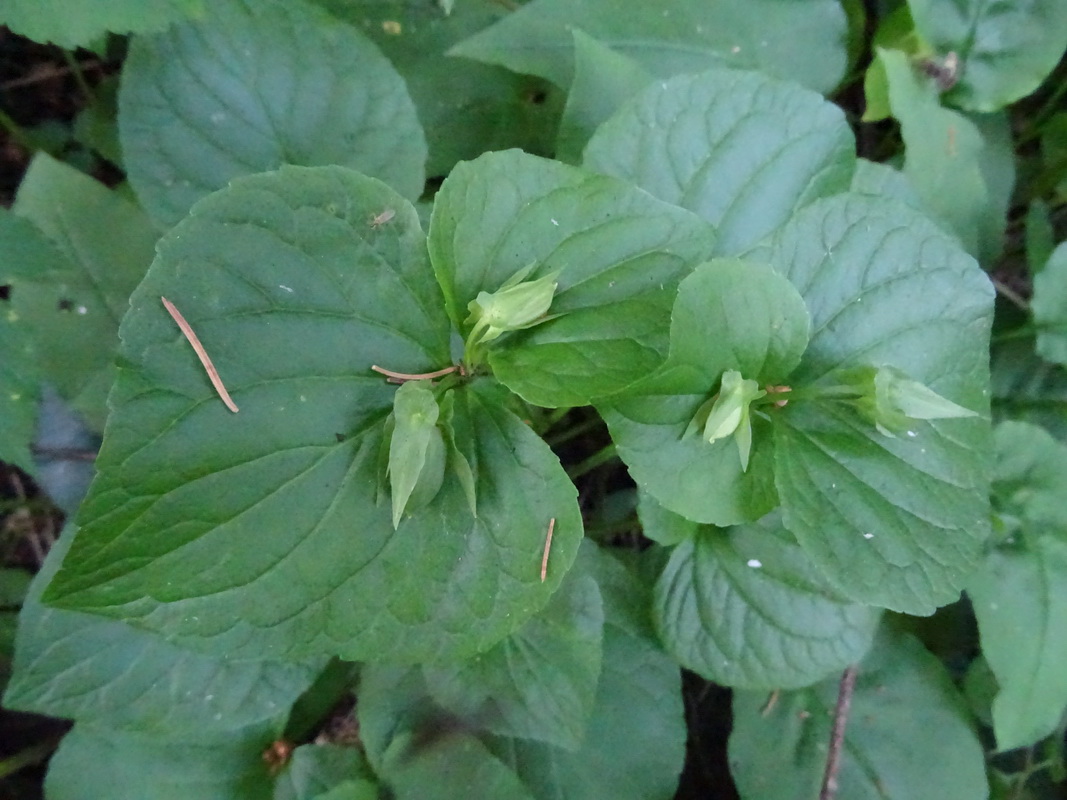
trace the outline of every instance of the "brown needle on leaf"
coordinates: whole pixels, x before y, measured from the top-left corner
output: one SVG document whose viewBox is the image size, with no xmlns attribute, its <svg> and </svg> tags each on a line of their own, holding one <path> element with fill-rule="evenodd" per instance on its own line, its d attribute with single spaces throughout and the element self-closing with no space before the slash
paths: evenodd
<svg viewBox="0 0 1067 800">
<path fill-rule="evenodd" d="M 541 568 L 540 579 L 542 583 L 546 580 L 547 568 L 554 528 L 556 519 L 551 517 L 545 543 Z"/>
<path fill-rule="evenodd" d="M 230 410 L 235 413 L 239 410 L 223 384 L 216 369 L 197 336 L 183 316 L 167 298 L 161 297 L 162 302 L 168 312 L 178 325 L 181 331 L 193 348 L 204 367 L 212 384 L 223 401 Z"/>
</svg>

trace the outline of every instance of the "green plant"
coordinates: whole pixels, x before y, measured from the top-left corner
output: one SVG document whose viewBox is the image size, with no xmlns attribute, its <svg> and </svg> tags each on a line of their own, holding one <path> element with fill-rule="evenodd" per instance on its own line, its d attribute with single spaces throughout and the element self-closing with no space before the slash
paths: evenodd
<svg viewBox="0 0 1067 800">
<path fill-rule="evenodd" d="M 741 797 L 891 797 L 1019 797 L 1063 773 L 1067 572 L 1062 376 L 1048 365 L 1067 361 L 1067 244 L 1052 251 L 1065 206 L 1062 93 L 1067 9 L 1050 0 L 1022 10 L 933 0 L 870 9 L 875 45 L 864 39 L 861 7 L 831 0 L 640 4 L 621 17 L 615 2 L 538 0 L 516 10 L 489 3 L 232 0 L 81 8 L 68 18 L 14 2 L 5 21 L 38 38 L 85 47 L 106 31 L 135 31 L 122 67 L 116 126 L 132 198 L 41 152 L 0 220 L 5 285 L 2 458 L 34 473 L 31 445 L 41 386 L 52 385 L 102 438 L 93 483 L 23 603 L 7 705 L 77 721 L 50 763 L 49 797 L 360 798 L 661 798 L 676 792 L 688 735 L 679 667 L 734 690 L 729 761 Z M 864 79 L 859 55 L 868 53 L 867 116 L 892 115 L 866 153 L 900 168 L 857 157 L 853 119 L 821 95 Z M 1018 147 L 1037 178 L 1021 182 L 1033 303 L 1004 279 L 1028 272 L 1019 247 L 1004 246 Z M 1040 763 L 984 755 L 1042 743 Z M 358 735 L 329 735 L 328 718 L 358 719 Z M 1019 37 L 1001 52 L 985 44 L 1006 31 Z M 995 285 L 1021 308 L 994 308 Z M 937 647 L 948 630 L 972 649 Z M 1026 125 L 1013 141 L 1007 105 Z"/>
</svg>

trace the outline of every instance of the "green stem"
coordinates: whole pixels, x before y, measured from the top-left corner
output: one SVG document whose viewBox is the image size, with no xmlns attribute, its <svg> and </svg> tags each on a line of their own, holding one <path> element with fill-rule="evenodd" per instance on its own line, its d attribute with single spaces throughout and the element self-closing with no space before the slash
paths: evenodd
<svg viewBox="0 0 1067 800">
<path fill-rule="evenodd" d="M 1001 333 L 996 334 L 991 337 L 992 343 L 997 344 L 1002 342 L 1035 337 L 1038 332 L 1038 327 L 1030 322 L 1017 328 Z"/>
<path fill-rule="evenodd" d="M 1023 311 L 1029 313 L 1030 309 L 1030 305 L 1028 301 L 1004 283 L 995 278 L 990 278 L 991 282 L 999 294 Z"/>
<path fill-rule="evenodd" d="M 14 120 L 0 109 L 0 124 L 14 141 L 22 147 L 31 152 L 39 149 L 21 127 Z"/>
<path fill-rule="evenodd" d="M 87 81 L 79 63 L 69 50 L 63 49 L 61 52 L 81 92 L 84 96 L 88 104 L 91 105 L 95 102 L 95 97 L 92 90 Z"/>
<path fill-rule="evenodd" d="M 616 449 L 613 442 L 573 467 L 567 470 L 568 475 L 572 481 L 576 481 L 581 477 L 607 462 L 616 458 Z"/>
<path fill-rule="evenodd" d="M 0 781 L 22 769 L 39 763 L 48 757 L 57 747 L 62 737 L 54 737 L 22 750 L 7 758 L 0 761 Z"/>
<path fill-rule="evenodd" d="M 581 435 L 602 425 L 603 421 L 599 416 L 595 416 L 565 430 L 554 436 L 545 438 L 546 443 L 551 447 L 556 447 L 565 443 Z"/>
</svg>

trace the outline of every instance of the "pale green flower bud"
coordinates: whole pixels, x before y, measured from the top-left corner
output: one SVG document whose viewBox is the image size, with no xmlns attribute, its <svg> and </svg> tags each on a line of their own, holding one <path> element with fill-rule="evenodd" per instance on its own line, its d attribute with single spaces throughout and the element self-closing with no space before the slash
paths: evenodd
<svg viewBox="0 0 1067 800">
<path fill-rule="evenodd" d="M 976 417 L 977 413 L 954 403 L 941 396 L 920 382 L 910 379 L 901 371 L 888 365 L 879 368 L 863 367 L 846 371 L 847 381 L 860 395 L 856 403 L 861 412 L 870 419 L 883 434 L 891 436 L 907 429 L 913 420 Z"/>
<path fill-rule="evenodd" d="M 429 381 L 406 381 L 394 394 L 393 427 L 388 456 L 388 473 L 391 489 L 393 526 L 397 528 L 405 510 L 413 511 L 429 503 L 439 491 L 443 482 L 446 452 L 442 435 L 438 427 L 439 408 Z"/>
<path fill-rule="evenodd" d="M 750 413 L 750 404 L 755 400 L 764 397 L 767 393 L 760 389 L 757 381 L 742 378 L 741 373 L 735 370 L 729 370 L 722 375 L 720 392 L 714 399 L 704 426 L 703 436 L 710 444 L 731 435 L 735 438 L 743 471 L 747 471 L 752 439 Z"/>
<path fill-rule="evenodd" d="M 468 306 L 470 314 L 465 323 L 472 326 L 468 342 L 471 346 L 488 342 L 507 332 L 525 329 L 541 322 L 547 313 L 557 288 L 558 271 L 532 281 L 521 281 L 532 270 L 534 264 L 520 271 L 494 293 L 482 291 Z"/>
</svg>

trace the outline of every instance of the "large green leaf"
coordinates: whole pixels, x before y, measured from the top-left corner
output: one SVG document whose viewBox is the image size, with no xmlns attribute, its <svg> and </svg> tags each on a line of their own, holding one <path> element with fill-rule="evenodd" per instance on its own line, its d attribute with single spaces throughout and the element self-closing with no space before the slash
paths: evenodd
<svg viewBox="0 0 1067 800">
<path fill-rule="evenodd" d="M 643 800 L 673 797 L 684 760 L 686 733 L 678 665 L 661 650 L 647 614 L 651 599 L 646 588 L 610 556 L 589 543 L 584 545 L 575 568 L 596 576 L 603 600 L 605 616 L 603 669 L 583 746 L 573 752 L 530 740 L 495 738 L 488 743 L 493 752 L 515 769 L 537 800 Z"/>
<path fill-rule="evenodd" d="M 280 733 L 293 702 L 311 684 L 322 664 L 248 661 L 206 655 L 180 649 L 157 636 L 133 628 L 121 622 L 75 612 L 49 609 L 41 604 L 40 595 L 65 556 L 76 531 L 68 530 L 59 539 L 36 578 L 21 612 L 12 678 L 4 696 L 5 707 L 78 720 L 117 730 L 122 729 L 177 739 L 202 736 L 207 732 L 234 731 L 256 724 Z"/>
<path fill-rule="evenodd" d="M 959 58 L 959 81 L 947 96 L 957 105 L 973 110 L 985 112 L 999 109 L 1032 93 L 1058 63 L 1067 48 L 1067 7 L 1059 0 L 907 0 L 918 32 L 942 57 L 953 51 Z"/>
<path fill-rule="evenodd" d="M 753 72 L 718 69 L 703 74 L 682 76 L 650 86 L 603 125 L 586 147 L 585 165 L 591 169 L 631 181 L 662 200 L 687 208 L 716 226 L 719 233 L 718 254 L 739 255 L 780 226 L 801 207 L 815 199 L 848 190 L 855 162 L 855 142 L 841 110 L 812 91 Z"/>
<path fill-rule="evenodd" d="M 1067 672 L 1062 667 L 1067 661 L 1067 540 L 1044 535 L 1026 550 L 1001 550 L 990 553 L 978 574 L 969 582 L 967 590 L 972 600 L 981 638 L 982 652 L 993 671 L 1000 689 L 993 703 L 993 726 L 998 749 L 1009 750 L 1031 744 L 1056 731 L 1067 705 Z"/>
<path fill-rule="evenodd" d="M 51 42 L 69 49 L 94 45 L 106 33 L 144 33 L 159 30 L 176 21 L 202 15 L 206 4 L 204 0 L 7 0 L 0 11 L 0 22 L 19 34 L 41 42 Z"/>
<path fill-rule="evenodd" d="M 111 800 L 233 800 L 262 800 L 271 796 L 272 779 L 261 755 L 270 743 L 270 736 L 258 727 L 233 732 L 224 738 L 212 740 L 191 736 L 179 740 L 154 738 L 141 734 L 79 724 L 64 739 L 49 764 L 44 793 L 52 800 L 84 800 L 100 798 Z"/>
<path fill-rule="evenodd" d="M 558 159 L 571 163 L 581 163 L 583 149 L 599 125 L 614 114 L 622 103 L 643 89 L 652 79 L 652 75 L 635 59 L 616 51 L 577 28 L 572 31 L 575 55 L 574 76 L 560 123 L 556 155 Z"/>
<path fill-rule="evenodd" d="M 1038 326 L 1037 343 L 1037 352 L 1045 359 L 1061 365 L 1067 365 L 1067 240 L 1054 249 L 1043 269 L 1033 278 L 1033 295 L 1031 307 L 1035 322 Z"/>
<path fill-rule="evenodd" d="M 115 192 L 82 173 L 42 153 L 35 158 L 21 183 L 14 211 L 34 224 L 53 244 L 46 245 L 39 233 L 27 231 L 28 225 L 11 233 L 23 238 L 23 246 L 11 254 L 16 258 L 32 249 L 30 265 L 15 266 L 11 306 L 34 341 L 42 376 L 54 385 L 95 430 L 102 430 L 106 416 L 105 395 L 113 380 L 118 324 L 127 308 L 129 295 L 144 275 L 152 259 L 157 233 L 141 210 Z"/>
<path fill-rule="evenodd" d="M 195 201 L 238 176 L 274 169 L 283 164 L 348 166 L 385 181 L 410 200 L 418 197 L 423 190 L 426 143 L 404 82 L 375 46 L 356 30 L 301 0 L 215 0 L 205 21 L 180 25 L 161 35 L 136 39 L 125 65 L 119 101 L 121 141 L 129 178 L 149 213 L 165 227 L 177 222 Z"/>
<path fill-rule="evenodd" d="M 709 444 L 700 433 L 687 431 L 702 405 L 717 391 L 719 379 L 726 370 L 739 370 L 744 378 L 756 380 L 762 386 L 782 382 L 796 366 L 807 343 L 809 320 L 805 304 L 789 281 L 765 265 L 754 262 L 720 259 L 702 265 L 681 283 L 672 316 L 670 359 L 661 371 L 632 389 L 625 398 L 599 405 L 619 452 L 639 486 L 670 510 L 699 522 L 726 525 L 757 519 L 776 505 L 772 468 L 773 449 L 768 421 L 753 414 L 752 459 L 744 471 L 732 436 Z"/>
<path fill-rule="evenodd" d="M 704 527 L 692 538 L 676 547 L 656 586 L 653 613 L 659 633 L 667 648 L 683 666 L 721 685 L 753 689 L 797 688 L 813 683 L 861 658 L 872 641 L 879 617 L 878 610 L 850 603 L 833 590 L 778 520 L 769 518 L 762 522 L 725 530 Z"/>
<path fill-rule="evenodd" d="M 466 334 L 467 305 L 482 291 L 494 292 L 519 271 L 533 266 L 529 281 L 558 272 L 558 287 L 549 310 L 550 320 L 491 343 L 489 361 L 496 378 L 529 401 L 542 406 L 582 405 L 623 388 L 658 366 L 666 356 L 669 333 L 669 312 L 679 280 L 714 249 L 714 230 L 689 212 L 659 201 L 621 181 L 515 151 L 506 151 L 458 165 L 436 196 L 430 234 L 430 252 L 451 320 Z"/>
<path fill-rule="evenodd" d="M 988 140 L 976 123 L 961 113 L 941 107 L 935 84 L 916 71 L 904 53 L 894 50 L 878 50 L 878 59 L 885 69 L 889 84 L 889 101 L 893 116 L 900 122 L 905 148 L 904 174 L 909 178 L 927 211 L 960 239 L 967 250 L 983 260 L 999 251 L 1007 199 L 1001 185 L 1005 182 L 990 165 L 991 159 L 1004 148 L 996 148 L 994 140 Z"/>
<path fill-rule="evenodd" d="M 410 373 L 434 370 L 450 363 L 448 325 L 414 208 L 384 184 L 340 167 L 289 168 L 239 180 L 205 200 L 160 243 L 158 258 L 131 300 L 132 309 L 123 322 L 119 376 L 111 396 L 113 411 L 97 463 L 99 474 L 81 510 L 81 530 L 69 558 L 46 594 L 64 608 L 113 615 L 229 656 L 295 658 L 315 654 L 416 660 L 468 654 L 496 643 L 544 605 L 568 569 L 583 531 L 572 485 L 545 443 L 501 404 L 495 384 L 483 378 L 454 389 L 456 440 L 476 475 L 477 517 L 472 516 L 466 493 L 451 470 L 435 500 L 394 525 L 378 484 L 382 438 L 395 391 L 370 366 Z M 204 370 L 160 302 L 161 295 L 174 301 L 202 342 L 241 411 L 231 414 L 214 392 Z M 540 581 L 541 554 L 550 518 L 556 518 L 548 581 Z M 374 221 L 385 208 L 395 213 L 387 222 Z"/>
<path fill-rule="evenodd" d="M 938 798 L 942 800 L 986 800 L 988 792 L 983 753 L 964 703 L 942 665 L 911 636 L 885 632 L 860 666 L 844 733 L 837 796 L 851 800 L 885 800 L 889 798 Z M 744 800 L 809 800 L 818 796 L 830 740 L 831 723 L 838 692 L 838 680 L 831 679 L 809 689 L 781 694 L 770 704 L 766 693 L 734 692 L 733 727 L 729 743 L 730 771 Z"/>
<path fill-rule="evenodd" d="M 462 718 L 477 720 L 482 729 L 502 735 L 539 740 L 574 750 L 581 744 L 594 700 L 601 666 L 603 611 L 599 592 L 594 578 L 573 571 L 549 604 L 523 627 L 486 652 L 464 662 L 425 666 L 423 672 L 432 697 L 444 708 Z"/>
<path fill-rule="evenodd" d="M 897 439 L 883 434 L 848 405 L 828 400 L 796 400 L 775 414 L 775 478 L 786 524 L 811 558 L 846 595 L 857 601 L 922 615 L 955 598 L 978 560 L 988 530 L 989 424 L 980 418 L 919 421 Z M 993 294 L 987 278 L 950 238 L 913 210 L 886 199 L 844 194 L 807 207 L 778 234 L 765 256 L 795 284 L 811 313 L 813 334 L 801 364 L 789 379 L 794 387 L 834 383 L 834 370 L 867 365 L 894 367 L 966 409 L 988 413 L 988 340 Z"/>
<path fill-rule="evenodd" d="M 847 20 L 839 3 L 826 0 L 783 2 L 779 0 L 749 0 L 743 4 L 727 0 L 677 0 L 666 7 L 653 3 L 629 4 L 623 14 L 615 0 L 535 0 L 486 30 L 455 46 L 451 53 L 505 66 L 516 72 L 544 76 L 562 87 L 570 86 L 574 60 L 570 30 L 578 28 L 638 62 L 658 77 L 694 72 L 720 65 L 757 69 L 776 76 L 794 80 L 821 92 L 829 92 L 843 77 L 846 67 Z M 809 46 L 815 40 L 820 47 Z"/>
<path fill-rule="evenodd" d="M 505 4 L 482 0 L 457 3 L 447 10 L 444 2 L 400 0 L 313 0 L 356 27 L 378 45 L 404 79 L 426 133 L 429 149 L 427 171 L 429 176 L 446 176 L 457 161 L 475 158 L 484 152 L 515 147 L 544 156 L 550 154 L 559 118 L 562 92 L 543 79 L 514 73 L 498 66 L 444 56 L 451 46 L 508 15 Z"/>
</svg>

